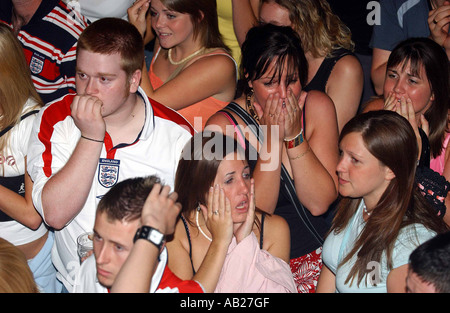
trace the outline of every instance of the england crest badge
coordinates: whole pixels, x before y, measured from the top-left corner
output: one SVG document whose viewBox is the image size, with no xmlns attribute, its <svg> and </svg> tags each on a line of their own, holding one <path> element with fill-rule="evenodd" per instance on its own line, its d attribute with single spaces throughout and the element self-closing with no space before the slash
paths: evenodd
<svg viewBox="0 0 450 313">
<path fill-rule="evenodd" d="M 36 53 L 33 53 L 33 55 L 30 61 L 30 66 L 29 66 L 32 73 L 36 75 L 41 73 L 43 69 L 45 60 L 45 58 L 40 55 Z"/>
<path fill-rule="evenodd" d="M 99 183 L 104 187 L 106 188 L 110 188 L 113 186 L 118 182 L 119 176 L 120 160 L 100 158 L 99 162 L 98 179 Z"/>
</svg>

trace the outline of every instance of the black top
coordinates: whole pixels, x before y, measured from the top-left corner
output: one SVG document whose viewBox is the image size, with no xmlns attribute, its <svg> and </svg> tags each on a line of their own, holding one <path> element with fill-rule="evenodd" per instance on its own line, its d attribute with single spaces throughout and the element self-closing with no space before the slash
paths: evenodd
<svg viewBox="0 0 450 313">
<path fill-rule="evenodd" d="M 355 55 L 350 51 L 344 48 L 340 48 L 333 53 L 333 56 L 325 58 L 321 64 L 316 74 L 310 82 L 304 87 L 304 91 L 316 90 L 324 92 L 330 75 L 336 63 L 343 57 L 347 55 Z"/>
</svg>

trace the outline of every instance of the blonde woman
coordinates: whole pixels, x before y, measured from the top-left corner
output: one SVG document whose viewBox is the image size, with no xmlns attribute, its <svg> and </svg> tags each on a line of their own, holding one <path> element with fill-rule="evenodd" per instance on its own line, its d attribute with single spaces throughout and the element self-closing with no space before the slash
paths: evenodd
<svg viewBox="0 0 450 313">
<path fill-rule="evenodd" d="M 259 14 L 261 22 L 284 26 L 290 26 L 299 34 L 309 66 L 307 83 L 304 87 L 304 91 L 318 90 L 326 93 L 334 102 L 336 109 L 339 130 L 357 113 L 361 99 L 364 82 L 362 66 L 357 58 L 353 53 L 354 44 L 351 39 L 351 32 L 332 11 L 328 3 L 324 0 L 300 0 L 296 1 L 282 0 L 262 0 Z"/>
<path fill-rule="evenodd" d="M 38 293 L 39 291 L 26 259 L 22 251 L 6 240 L 0 237 L 0 293 Z"/>
<path fill-rule="evenodd" d="M 0 24 L 0 95 L 0 232 L 0 236 L 18 247 L 24 254 L 29 263 L 38 284 L 43 291 L 57 292 L 59 284 L 56 280 L 56 273 L 51 262 L 50 252 L 53 241 L 53 235 L 49 233 L 40 216 L 34 208 L 31 197 L 32 182 L 27 172 L 26 157 L 27 159 L 28 142 L 35 114 L 43 104 L 32 82 L 30 72 L 25 60 L 22 47 L 8 26 Z"/>
</svg>

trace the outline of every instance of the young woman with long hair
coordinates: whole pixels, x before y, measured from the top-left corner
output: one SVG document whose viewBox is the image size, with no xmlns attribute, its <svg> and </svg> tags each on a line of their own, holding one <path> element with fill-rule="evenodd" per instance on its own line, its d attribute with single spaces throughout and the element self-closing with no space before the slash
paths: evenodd
<svg viewBox="0 0 450 313">
<path fill-rule="evenodd" d="M 36 113 L 43 105 L 42 101 L 37 93 L 32 81 L 30 70 L 26 63 L 25 57 L 21 45 L 8 26 L 0 23 L 0 147 L 0 236 L 15 245 L 24 253 L 35 276 L 37 283 L 43 291 L 60 292 L 61 285 L 56 281 L 56 272 L 51 261 L 51 248 L 53 244 L 53 234 L 49 232 L 33 204 L 31 195 L 33 183 L 27 171 L 27 165 L 28 143 Z"/>
<path fill-rule="evenodd" d="M 215 0 L 151 0 L 150 5 L 150 11 L 152 27 L 157 37 L 155 45 L 155 53 L 147 76 L 145 67 L 141 86 L 149 97 L 177 111 L 187 119 L 198 132 L 202 130 L 208 118 L 223 107 L 234 98 L 237 79 L 237 73 L 236 64 L 229 49 L 224 43 L 218 27 L 217 8 Z M 129 11 L 130 21 L 140 29 L 144 37 L 146 26 L 145 18 L 138 19 L 139 13 L 144 16 L 149 6 L 148 0 L 138 0 Z"/>
<path fill-rule="evenodd" d="M 340 203 L 330 231 L 323 246 L 323 257 L 324 265 L 319 280 L 317 292 L 405 292 L 405 280 L 407 273 L 409 255 L 416 247 L 436 234 L 448 230 L 446 224 L 434 213 L 433 209 L 421 194 L 415 181 L 416 164 L 418 153 L 418 147 L 414 131 L 407 119 L 392 111 L 380 110 L 358 115 L 346 124 L 341 132 L 339 145 L 341 153 L 337 170 L 339 178 L 339 193 L 343 198 Z"/>
</svg>

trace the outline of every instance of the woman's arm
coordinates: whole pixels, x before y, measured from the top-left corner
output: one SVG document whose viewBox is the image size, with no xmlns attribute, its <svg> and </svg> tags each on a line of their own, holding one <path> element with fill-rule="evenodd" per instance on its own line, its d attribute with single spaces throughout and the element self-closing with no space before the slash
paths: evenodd
<svg viewBox="0 0 450 313">
<path fill-rule="evenodd" d="M 381 49 L 377 48 L 373 48 L 372 64 L 371 69 L 371 78 L 374 85 L 375 91 L 377 95 L 381 95 L 383 92 L 383 88 L 386 72 L 387 61 L 388 61 L 391 51 Z"/>
<path fill-rule="evenodd" d="M 361 99 L 363 88 L 364 79 L 362 67 L 356 56 L 348 55 L 342 58 L 337 62 L 332 71 L 326 86 L 326 92 L 332 100 L 336 109 L 339 130 L 339 134 L 345 124 L 353 117 L 357 114 L 358 109 Z"/>
<path fill-rule="evenodd" d="M 316 293 L 334 293 L 336 290 L 336 278 L 333 272 L 324 264 L 321 271 L 318 281 L 317 287 L 316 289 Z"/>
<path fill-rule="evenodd" d="M 248 30 L 254 26 L 258 23 L 259 9 L 259 0 L 232 0 L 232 11 L 234 30 L 235 34 L 240 46 L 241 46 L 245 39 Z"/>
<path fill-rule="evenodd" d="M 320 215 L 326 212 L 329 206 L 336 198 L 338 194 L 337 189 L 337 181 L 336 168 L 339 156 L 338 147 L 338 131 L 337 120 L 334 105 L 330 98 L 325 93 L 314 91 L 310 91 L 306 99 L 305 108 L 305 113 L 304 142 L 296 147 L 287 150 L 288 155 L 297 194 L 298 198 L 313 215 Z"/>
<path fill-rule="evenodd" d="M 268 216 L 268 214 L 265 218 L 265 222 L 263 238 L 264 238 L 263 244 L 263 248 L 271 254 L 283 260 L 289 265 L 290 259 L 290 232 L 289 227 L 286 221 L 280 216 L 274 215 Z"/>
<path fill-rule="evenodd" d="M 390 293 L 405 293 L 406 291 L 406 279 L 408 271 L 408 264 L 407 264 L 400 266 L 390 271 L 387 278 L 387 292 Z"/>
<path fill-rule="evenodd" d="M 146 69 L 142 79 L 141 86 L 149 97 L 159 102 L 176 110 L 181 109 L 210 97 L 213 97 L 219 100 L 227 102 L 232 100 L 235 94 L 236 80 L 236 66 L 232 59 L 224 55 L 211 55 L 202 57 L 186 67 L 179 74 L 156 89 L 152 88 Z"/>
<path fill-rule="evenodd" d="M 26 166 L 26 156 L 25 158 L 25 194 L 26 195 L 22 196 L 0 185 L 0 210 L 15 220 L 28 227 L 34 230 L 40 226 L 42 222 L 42 218 L 36 210 L 33 204 L 32 199 L 31 192 L 33 185 L 33 183 L 27 171 Z"/>
</svg>

